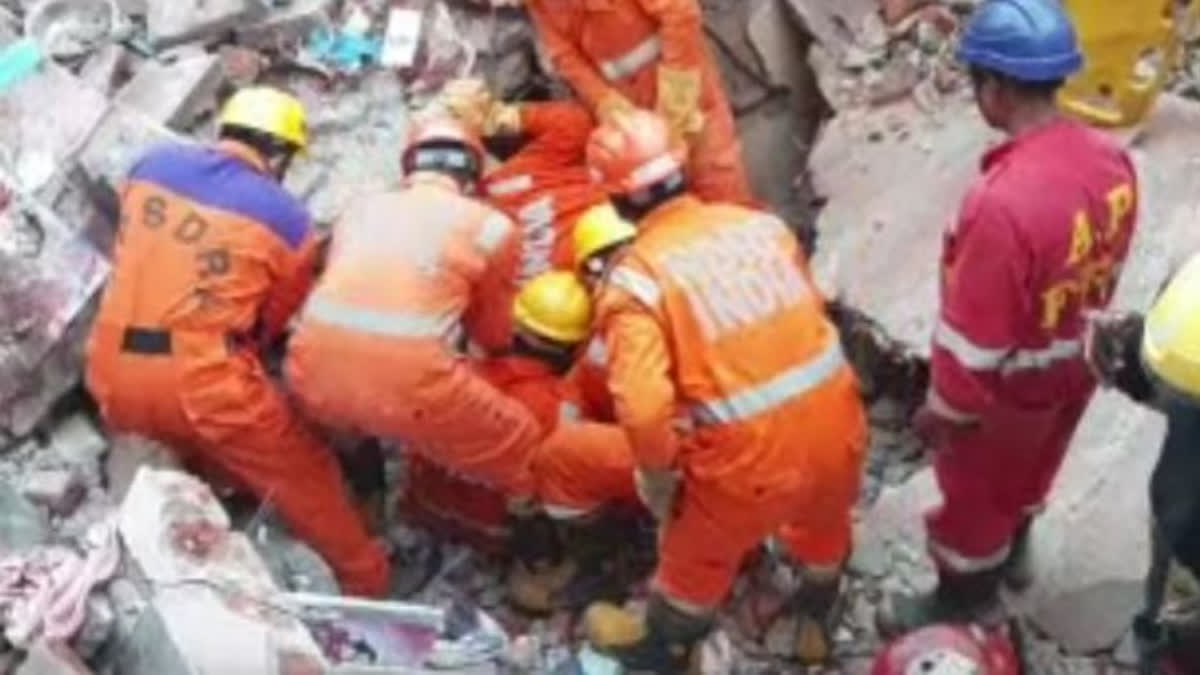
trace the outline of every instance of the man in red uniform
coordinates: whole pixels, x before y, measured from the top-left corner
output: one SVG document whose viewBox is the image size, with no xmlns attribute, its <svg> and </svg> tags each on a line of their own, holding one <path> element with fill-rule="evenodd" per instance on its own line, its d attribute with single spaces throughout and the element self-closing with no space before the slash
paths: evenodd
<svg viewBox="0 0 1200 675">
<path fill-rule="evenodd" d="M 1019 561 L 1031 514 L 1042 505 L 1095 385 L 1082 356 L 1083 312 L 1107 305 L 1135 228 L 1137 205 L 1136 175 L 1130 160 L 1119 146 L 1083 125 L 1060 117 L 1055 105 L 1056 89 L 1081 63 L 1073 29 L 1062 9 L 1053 0 L 986 0 L 966 26 L 959 57 L 969 65 L 980 110 L 989 124 L 1010 134 L 1010 140 L 985 155 L 982 175 L 967 195 L 958 222 L 945 236 L 940 318 L 934 337 L 930 395 L 913 424 L 935 447 L 934 466 L 944 502 L 926 516 L 929 548 L 940 575 L 935 592 L 920 596 L 893 596 L 880 612 L 880 629 L 892 634 L 941 621 L 971 620 L 991 610 L 1002 578 Z"/>
<path fill-rule="evenodd" d="M 571 234 L 576 221 L 585 210 L 607 199 L 601 186 L 594 181 L 584 163 L 584 151 L 594 123 L 586 108 L 574 102 L 562 101 L 510 104 L 495 99 L 481 79 L 464 79 L 450 83 L 443 92 L 442 100 L 451 113 L 468 126 L 478 128 L 494 153 L 516 146 L 516 151 L 502 158 L 502 163 L 487 173 L 481 184 L 481 191 L 492 203 L 515 219 L 523 231 L 523 246 L 519 280 L 523 283 L 550 269 L 568 270 L 572 268 Z"/>
<path fill-rule="evenodd" d="M 308 140 L 301 102 L 272 88 L 248 88 L 234 94 L 219 117 L 220 141 L 215 147 L 167 146 L 154 150 L 135 165 L 122 192 L 120 229 L 113 272 L 88 344 L 87 382 L 107 422 L 114 428 L 143 434 L 168 444 L 202 467 L 217 469 L 275 507 L 292 530 L 326 559 L 347 594 L 381 596 L 389 591 L 389 562 L 380 543 L 372 541 L 349 499 L 332 450 L 312 434 L 273 383 L 259 357 L 259 350 L 277 338 L 310 288 L 317 245 L 306 210 L 279 185 L 292 157 Z"/>
</svg>

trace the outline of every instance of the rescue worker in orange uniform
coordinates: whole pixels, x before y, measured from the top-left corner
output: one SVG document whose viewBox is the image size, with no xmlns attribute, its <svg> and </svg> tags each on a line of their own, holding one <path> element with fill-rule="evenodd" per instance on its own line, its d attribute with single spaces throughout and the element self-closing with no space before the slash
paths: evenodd
<svg viewBox="0 0 1200 675">
<path fill-rule="evenodd" d="M 532 499 L 536 491 L 530 464 L 545 431 L 525 405 L 502 392 L 474 369 L 462 352 L 466 338 L 489 354 L 507 350 L 512 341 L 512 309 L 520 251 L 520 234 L 508 216 L 470 196 L 480 176 L 484 153 L 478 137 L 450 118 L 428 118 L 417 122 L 401 158 L 406 177 L 404 186 L 358 199 L 336 224 L 325 272 L 303 308 L 285 363 L 287 377 L 308 411 L 327 425 L 366 435 L 403 440 L 407 447 L 456 472 L 498 487 L 515 500 Z"/>
<path fill-rule="evenodd" d="M 508 213 L 520 226 L 524 235 L 519 280 L 523 283 L 550 269 L 570 270 L 572 266 L 571 235 L 575 222 L 586 209 L 607 199 L 607 195 L 592 178 L 584 163 L 586 143 L 594 125 L 588 110 L 575 102 L 559 101 L 512 104 L 495 99 L 481 79 L 463 79 L 449 83 L 440 95 L 445 107 L 464 124 L 479 129 L 489 150 L 502 159 L 502 164 L 488 171 L 481 185 L 481 192 L 492 204 Z"/>
<path fill-rule="evenodd" d="M 942 621 L 970 621 L 992 613 L 1002 581 L 1029 582 L 1025 559 L 1032 516 L 1043 504 L 1096 384 L 1083 358 L 1082 338 L 1086 311 L 1108 305 L 1134 232 L 1138 202 L 1136 172 L 1125 150 L 1107 137 L 1059 114 L 1055 93 L 1082 62 L 1071 22 L 1058 3 L 1047 0 L 985 0 L 966 25 L 958 56 L 969 66 L 979 109 L 987 122 L 1011 137 L 983 158 L 982 173 L 966 197 L 957 222 L 946 234 L 942 254 L 941 310 L 933 341 L 930 394 L 913 424 L 935 450 L 932 460 L 944 502 L 926 515 L 929 549 L 940 575 L 936 591 L 919 596 L 895 595 L 881 609 L 878 622 L 883 632 L 898 633 Z"/>
<path fill-rule="evenodd" d="M 306 209 L 279 185 L 293 155 L 307 145 L 305 111 L 298 100 L 270 88 L 247 88 L 233 94 L 219 117 L 220 140 L 215 147 L 167 146 L 152 151 L 135 165 L 122 192 L 121 221 L 112 274 L 88 344 L 87 383 L 109 425 L 118 430 L 140 433 L 177 448 L 185 460 L 216 468 L 274 506 L 295 534 L 312 546 L 332 567 L 345 593 L 383 597 L 389 588 L 389 562 L 381 544 L 372 540 L 352 505 L 333 452 L 308 430 L 273 384 L 260 360 L 259 350 L 279 336 L 310 288 L 317 247 Z"/>
<path fill-rule="evenodd" d="M 594 605 L 585 616 L 590 642 L 631 669 L 660 673 L 684 672 L 695 644 L 705 636 L 747 553 L 785 526 L 784 538 L 791 554 L 805 567 L 805 584 L 792 602 L 799 624 L 797 657 L 808 664 L 828 659 L 841 569 L 851 549 L 851 510 L 857 498 L 866 434 L 865 417 L 854 374 L 842 356 L 837 329 L 825 318 L 823 298 L 809 280 L 805 259 L 789 229 L 773 215 L 728 204 L 705 204 L 687 192 L 684 167 L 664 121 L 648 111 L 636 111 L 602 124 L 589 142 L 588 163 L 611 189 L 616 209 L 638 227 L 635 242 L 611 257 L 597 300 L 596 326 L 609 348 L 610 385 L 619 421 L 629 436 L 636 462 L 638 491 L 662 525 L 653 592 L 644 618 L 610 605 Z M 675 413 L 686 410 L 694 430 L 681 436 Z"/>
<path fill-rule="evenodd" d="M 746 175 L 734 118 L 723 90 L 721 76 L 706 43 L 698 0 L 528 0 L 524 1 L 552 64 L 601 122 L 616 112 L 638 107 L 657 111 L 667 120 L 675 137 L 686 142 L 688 149 L 688 167 L 693 192 L 703 200 L 754 205 L 756 201 Z"/>
</svg>

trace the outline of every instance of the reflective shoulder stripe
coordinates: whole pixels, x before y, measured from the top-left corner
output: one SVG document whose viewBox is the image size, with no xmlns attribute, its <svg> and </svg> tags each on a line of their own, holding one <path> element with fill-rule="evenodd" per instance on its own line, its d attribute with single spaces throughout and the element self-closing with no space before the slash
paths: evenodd
<svg viewBox="0 0 1200 675">
<path fill-rule="evenodd" d="M 965 574 L 977 573 L 996 569 L 1005 562 L 1010 552 L 1011 544 L 1007 543 L 996 552 L 982 556 L 968 556 L 952 549 L 945 545 L 931 538 L 928 542 L 931 554 L 940 562 L 952 570 Z"/>
<path fill-rule="evenodd" d="M 492 196 L 507 196 L 527 191 L 533 188 L 533 178 L 528 174 L 519 174 L 508 178 L 486 184 L 487 193 Z"/>
<path fill-rule="evenodd" d="M 836 333 L 833 333 L 826 348 L 813 359 L 788 369 L 765 382 L 721 399 L 696 403 L 691 408 L 692 418 L 699 425 L 711 425 L 728 424 L 743 421 L 776 408 L 814 389 L 837 374 L 846 363 Z"/>
<path fill-rule="evenodd" d="M 1030 350 L 1026 349 L 1018 350 L 1007 360 L 1001 365 L 1001 372 L 1007 373 L 1012 372 L 1034 370 L 1044 370 L 1054 365 L 1058 362 L 1073 359 L 1083 354 L 1083 346 L 1081 340 L 1055 340 L 1051 345 L 1043 349 Z"/>
<path fill-rule="evenodd" d="M 658 35 L 654 35 L 616 58 L 601 62 L 598 67 L 607 80 L 614 81 L 625 79 L 657 61 L 661 55 L 661 40 Z"/>
<path fill-rule="evenodd" d="M 607 366 L 608 360 L 608 352 L 607 347 L 602 338 L 596 336 L 589 342 L 585 356 L 586 360 L 591 364 L 596 366 L 603 367 Z"/>
<path fill-rule="evenodd" d="M 487 216 L 481 224 L 477 237 L 476 244 L 487 254 L 493 254 L 511 230 L 511 224 L 508 217 L 498 213 L 494 213 Z"/>
<path fill-rule="evenodd" d="M 648 307 L 654 308 L 658 306 L 662 298 L 662 292 L 656 281 L 649 276 L 625 266 L 617 266 L 608 277 L 608 282 L 614 286 L 629 293 Z"/>
<path fill-rule="evenodd" d="M 565 400 L 560 403 L 559 412 L 559 420 L 565 422 L 578 422 L 582 420 L 582 414 L 580 409 L 574 402 Z"/>
<path fill-rule="evenodd" d="M 452 316 L 401 312 L 387 312 L 346 304 L 315 294 L 308 299 L 302 313 L 304 318 L 362 333 L 387 337 L 410 338 L 446 338 L 454 333 L 457 322 Z"/>
<path fill-rule="evenodd" d="M 944 319 L 939 322 L 934 335 L 934 343 L 951 353 L 960 364 L 968 369 L 984 371 L 998 369 L 1003 361 L 1011 352 L 1012 348 L 984 348 L 975 344 L 951 326 Z"/>
</svg>

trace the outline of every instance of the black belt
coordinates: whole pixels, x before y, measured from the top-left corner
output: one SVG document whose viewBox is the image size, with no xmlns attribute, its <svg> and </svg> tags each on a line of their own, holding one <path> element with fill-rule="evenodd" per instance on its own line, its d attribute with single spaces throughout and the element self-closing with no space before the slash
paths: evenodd
<svg viewBox="0 0 1200 675">
<path fill-rule="evenodd" d="M 122 351 L 132 353 L 146 355 L 170 355 L 172 351 L 172 339 L 171 332 L 159 329 L 151 329 L 135 327 L 129 327 L 124 330 L 122 345 Z"/>
</svg>

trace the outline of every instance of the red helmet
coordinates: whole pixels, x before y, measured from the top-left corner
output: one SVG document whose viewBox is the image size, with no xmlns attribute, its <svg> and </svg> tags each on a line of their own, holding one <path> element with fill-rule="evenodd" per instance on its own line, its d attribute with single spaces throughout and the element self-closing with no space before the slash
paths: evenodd
<svg viewBox="0 0 1200 675">
<path fill-rule="evenodd" d="M 589 139 L 586 152 L 588 165 L 603 183 L 616 193 L 631 193 L 659 182 L 682 169 L 685 152 L 681 144 L 673 142 L 667 123 L 656 114 L 643 110 L 635 110 L 630 112 L 616 115 L 596 128 Z"/>
<path fill-rule="evenodd" d="M 447 117 L 439 117 L 431 119 L 414 121 L 410 128 L 406 146 L 401 157 L 402 167 L 406 173 L 410 173 L 415 165 L 416 153 L 423 148 L 436 145 L 458 145 L 470 153 L 477 168 L 482 171 L 485 149 L 479 136 L 462 123 Z"/>
<path fill-rule="evenodd" d="M 925 628 L 906 635 L 889 644 L 874 662 L 870 675 L 1020 675 L 1020 665 L 1015 649 L 1004 631 L 987 631 L 976 626 L 958 626 L 942 625 Z"/>
</svg>

